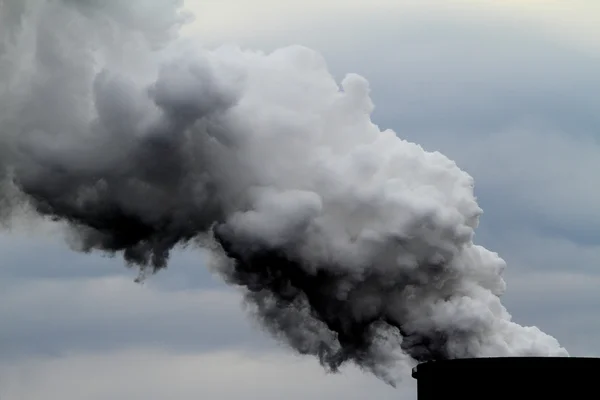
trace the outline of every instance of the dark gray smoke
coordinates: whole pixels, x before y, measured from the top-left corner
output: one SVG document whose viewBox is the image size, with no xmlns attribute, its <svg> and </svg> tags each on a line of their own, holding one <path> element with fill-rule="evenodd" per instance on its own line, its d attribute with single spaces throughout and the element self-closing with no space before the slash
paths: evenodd
<svg viewBox="0 0 600 400">
<path fill-rule="evenodd" d="M 16 218 L 25 208 L 45 217 L 69 223 L 78 250 L 120 253 L 129 265 L 151 274 L 167 266 L 170 251 L 179 244 L 200 243 L 213 250 L 217 270 L 227 282 L 242 287 L 255 315 L 272 334 L 300 353 L 318 356 L 322 364 L 332 371 L 351 361 L 393 384 L 399 368 L 418 361 L 473 356 L 532 355 L 567 355 L 555 339 L 534 328 L 516 325 L 498 299 L 504 289 L 502 258 L 471 242 L 481 211 L 474 198 L 472 178 L 447 158 L 400 139 L 390 130 L 382 131 L 369 120 L 373 109 L 366 80 L 350 74 L 339 84 L 331 77 L 321 56 L 308 49 L 294 46 L 266 54 L 225 47 L 211 51 L 192 46 L 179 47 L 173 35 L 185 18 L 174 1 L 47 1 L 0 0 L 0 101 L 2 216 Z"/>
</svg>

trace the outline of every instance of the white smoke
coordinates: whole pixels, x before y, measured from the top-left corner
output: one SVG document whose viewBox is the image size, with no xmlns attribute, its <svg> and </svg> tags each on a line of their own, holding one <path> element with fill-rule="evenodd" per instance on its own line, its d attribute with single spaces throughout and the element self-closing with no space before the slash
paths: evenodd
<svg viewBox="0 0 600 400">
<path fill-rule="evenodd" d="M 517 325 L 499 300 L 506 287 L 501 275 L 506 263 L 496 254 L 472 242 L 481 212 L 473 193 L 473 179 L 445 156 L 401 139 L 393 130 L 382 130 L 369 119 L 374 108 L 366 79 L 351 73 L 339 83 L 331 76 L 321 55 L 297 45 L 266 54 L 228 46 L 213 50 L 179 45 L 173 35 L 188 16 L 179 11 L 179 1 L 0 0 L 0 117 L 3 213 L 12 213 L 24 200 L 40 213 L 71 222 L 80 249 L 119 252 L 142 269 L 163 267 L 172 246 L 211 231 L 216 224 L 220 243 L 214 247 L 224 261 L 219 269 L 227 280 L 269 297 L 251 296 L 261 322 L 301 353 L 315 354 L 331 367 L 350 359 L 391 383 L 398 379 L 394 371 L 422 359 L 485 356 L 567 356 L 557 341 L 536 328 Z M 243 267 L 246 256 L 278 251 L 310 280 L 324 273 L 329 281 L 315 294 L 309 294 L 316 281 L 290 280 L 301 295 L 286 298 L 289 288 L 274 289 L 256 269 L 240 278 L 231 258 Z M 343 306 L 335 330 L 328 314 L 331 301 Z M 346 332 L 339 326 L 361 326 L 360 339 Z M 282 309 L 281 299 L 290 300 Z"/>
</svg>

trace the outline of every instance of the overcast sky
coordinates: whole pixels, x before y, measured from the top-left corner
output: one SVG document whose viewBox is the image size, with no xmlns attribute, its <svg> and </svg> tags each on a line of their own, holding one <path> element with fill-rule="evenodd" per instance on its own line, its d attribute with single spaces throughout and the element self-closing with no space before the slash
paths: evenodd
<svg viewBox="0 0 600 400">
<path fill-rule="evenodd" d="M 537 326 L 556 337 L 573 355 L 600 356 L 599 284 L 600 238 L 600 95 L 600 6 L 597 1 L 503 0 L 494 1 L 308 0 L 188 0 L 188 5 L 198 18 L 184 31 L 199 47 L 231 43 L 267 51 L 284 45 L 301 44 L 320 50 L 337 77 L 357 71 L 370 81 L 375 105 L 374 121 L 383 128 L 392 128 L 402 137 L 446 154 L 476 178 L 476 191 L 484 212 L 475 241 L 497 252 L 507 261 L 507 292 L 504 301 L 518 323 Z M 316 360 L 296 356 L 261 332 L 244 313 L 239 293 L 227 287 L 207 271 L 201 251 L 190 249 L 177 252 L 170 267 L 142 285 L 134 284 L 135 272 L 125 268 L 121 260 L 71 252 L 61 238 L 59 226 L 34 224 L 0 235 L 0 395 L 0 399 L 118 399 L 316 399 L 415 399 L 415 388 L 411 378 L 395 390 L 375 378 L 348 366 L 337 376 L 326 375 Z"/>
</svg>

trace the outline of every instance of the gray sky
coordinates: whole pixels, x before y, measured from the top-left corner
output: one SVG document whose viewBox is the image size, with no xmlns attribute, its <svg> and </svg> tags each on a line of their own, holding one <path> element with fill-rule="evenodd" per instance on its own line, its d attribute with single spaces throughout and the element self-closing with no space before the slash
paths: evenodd
<svg viewBox="0 0 600 400">
<path fill-rule="evenodd" d="M 596 170 L 600 170 L 600 78 L 600 16 L 597 1 L 444 1 L 357 1 L 213 1 L 191 0 L 187 2 L 199 17 L 185 32 L 200 45 L 234 44 L 267 50 L 291 44 L 301 44 L 321 50 L 336 76 L 358 71 L 371 82 L 375 122 L 428 149 L 443 151 L 476 178 L 476 193 L 485 212 L 475 239 L 506 258 L 508 290 L 504 302 L 519 324 L 536 325 L 557 338 L 574 355 L 600 355 L 599 275 L 600 192 Z M 346 398 L 415 399 L 413 380 L 394 390 L 373 377 L 347 367 L 339 376 L 327 376 L 314 359 L 297 357 L 262 333 L 244 313 L 240 296 L 208 273 L 200 250 L 190 249 L 177 252 L 170 267 L 141 286 L 134 283 L 135 273 L 124 268 L 121 260 L 73 253 L 65 246 L 58 227 L 33 225 L 0 236 L 1 261 L 0 276 L 0 398 L 7 399 L 221 399 Z"/>
</svg>

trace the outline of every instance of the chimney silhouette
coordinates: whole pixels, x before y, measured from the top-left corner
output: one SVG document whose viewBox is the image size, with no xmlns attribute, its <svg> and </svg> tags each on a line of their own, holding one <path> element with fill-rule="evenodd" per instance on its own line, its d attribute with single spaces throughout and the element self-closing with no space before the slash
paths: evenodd
<svg viewBox="0 0 600 400">
<path fill-rule="evenodd" d="M 468 400 L 482 400 L 497 399 L 516 400 L 525 399 L 529 400 L 550 399 L 600 399 L 600 358 L 552 357 L 521 357 L 517 358 L 479 358 L 432 361 L 421 364 L 414 368 L 412 375 L 417 381 L 418 400 L 451 400 L 455 399 Z"/>
</svg>

